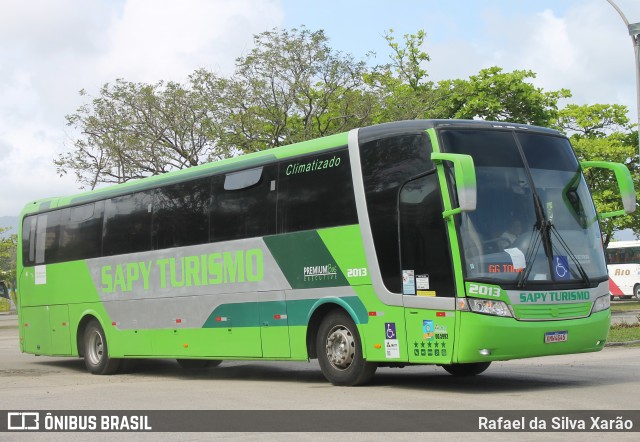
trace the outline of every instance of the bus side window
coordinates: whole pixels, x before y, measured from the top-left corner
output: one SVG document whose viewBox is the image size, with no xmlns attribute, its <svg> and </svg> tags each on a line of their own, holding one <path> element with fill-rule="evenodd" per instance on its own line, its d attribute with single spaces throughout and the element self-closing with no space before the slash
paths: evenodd
<svg viewBox="0 0 640 442">
<path fill-rule="evenodd" d="M 337 151 L 305 157 L 299 157 L 292 161 L 285 161 L 280 164 L 278 198 L 278 232 L 283 233 L 354 224 L 358 223 L 348 151 L 344 148 Z"/>
<path fill-rule="evenodd" d="M 29 216 L 24 218 L 22 229 L 22 257 L 24 266 L 31 266 L 35 264 L 35 242 L 37 217 L 33 216 Z"/>
<path fill-rule="evenodd" d="M 194 245 L 207 243 L 209 239 L 209 203 L 211 191 L 210 178 L 205 178 L 194 181 L 174 184 L 156 189 L 154 200 L 152 240 L 154 250 L 174 247 Z"/>
<path fill-rule="evenodd" d="M 151 227 L 153 200 L 153 192 L 149 191 L 136 193 L 112 198 L 105 202 L 105 214 L 103 238 L 103 256 L 108 256 L 128 253 L 148 251 L 151 249 Z"/>
<path fill-rule="evenodd" d="M 86 204 L 65 209 L 61 212 L 61 219 L 59 261 L 69 261 L 99 257 L 102 252 L 101 244 L 102 239 L 104 200 L 99 202 Z"/>
<path fill-rule="evenodd" d="M 265 166 L 222 175 L 214 176 L 212 180 L 212 188 L 210 226 L 210 238 L 211 242 L 227 241 L 237 239 L 257 237 L 275 234 L 276 228 L 276 194 L 274 185 L 277 174 L 277 165 L 272 165 Z"/>
<path fill-rule="evenodd" d="M 59 224 L 61 211 L 53 211 L 39 215 L 34 220 L 32 217 L 30 232 L 33 232 L 33 226 L 35 223 L 35 239 L 31 235 L 30 242 L 30 249 L 29 258 L 33 257 L 33 264 L 38 265 L 59 262 Z M 33 249 L 33 254 L 30 253 Z"/>
</svg>

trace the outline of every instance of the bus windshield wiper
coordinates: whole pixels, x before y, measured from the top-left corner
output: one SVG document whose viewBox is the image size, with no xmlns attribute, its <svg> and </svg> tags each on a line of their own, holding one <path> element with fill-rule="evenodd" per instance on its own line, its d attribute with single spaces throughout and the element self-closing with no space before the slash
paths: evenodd
<svg viewBox="0 0 640 442">
<path fill-rule="evenodd" d="M 542 244 L 548 261 L 549 268 L 552 269 L 553 261 L 553 255 L 550 231 L 552 226 L 551 221 L 547 219 L 539 196 L 531 178 L 531 188 L 537 222 L 536 222 L 532 233 L 533 241 L 530 245 L 525 258 L 526 267 L 524 271 L 520 273 L 517 282 L 518 287 L 524 287 L 531 272 L 540 244 Z M 528 168 L 527 173 L 529 174 Z"/>
<path fill-rule="evenodd" d="M 521 288 L 525 286 L 532 269 L 532 265 L 535 259 L 538 250 L 541 243 L 541 236 L 538 229 L 537 223 L 532 230 L 531 237 L 525 258 L 525 269 L 519 273 L 517 280 L 517 287 Z"/>
</svg>

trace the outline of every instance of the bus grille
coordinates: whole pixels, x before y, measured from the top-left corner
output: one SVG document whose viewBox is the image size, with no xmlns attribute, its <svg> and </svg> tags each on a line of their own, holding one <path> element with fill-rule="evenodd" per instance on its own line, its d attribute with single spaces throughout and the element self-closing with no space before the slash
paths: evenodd
<svg viewBox="0 0 640 442">
<path fill-rule="evenodd" d="M 538 305 L 513 305 L 514 311 L 516 315 L 517 319 L 528 320 L 553 320 L 585 317 L 589 315 L 592 307 L 592 302 L 584 303 L 560 304 Z"/>
</svg>

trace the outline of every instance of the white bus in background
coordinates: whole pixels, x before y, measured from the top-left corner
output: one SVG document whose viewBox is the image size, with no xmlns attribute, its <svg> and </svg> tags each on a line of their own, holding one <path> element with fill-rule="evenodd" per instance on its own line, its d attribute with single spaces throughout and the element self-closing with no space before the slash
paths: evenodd
<svg viewBox="0 0 640 442">
<path fill-rule="evenodd" d="M 634 297 L 640 300 L 640 241 L 619 241 L 609 243 L 606 254 L 607 260 L 611 298 L 617 297 L 621 299 Z"/>
</svg>

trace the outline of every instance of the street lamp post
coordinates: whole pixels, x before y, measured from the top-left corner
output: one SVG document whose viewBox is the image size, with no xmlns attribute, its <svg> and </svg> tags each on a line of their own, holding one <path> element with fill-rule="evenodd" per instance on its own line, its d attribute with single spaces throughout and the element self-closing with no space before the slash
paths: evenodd
<svg viewBox="0 0 640 442">
<path fill-rule="evenodd" d="M 607 0 L 611 5 L 619 14 L 627 27 L 633 43 L 634 48 L 636 71 L 636 80 L 637 102 L 638 123 L 639 139 L 639 155 L 640 153 L 640 23 L 634 23 L 630 24 L 626 17 L 620 8 L 615 4 L 613 0 Z"/>
</svg>

